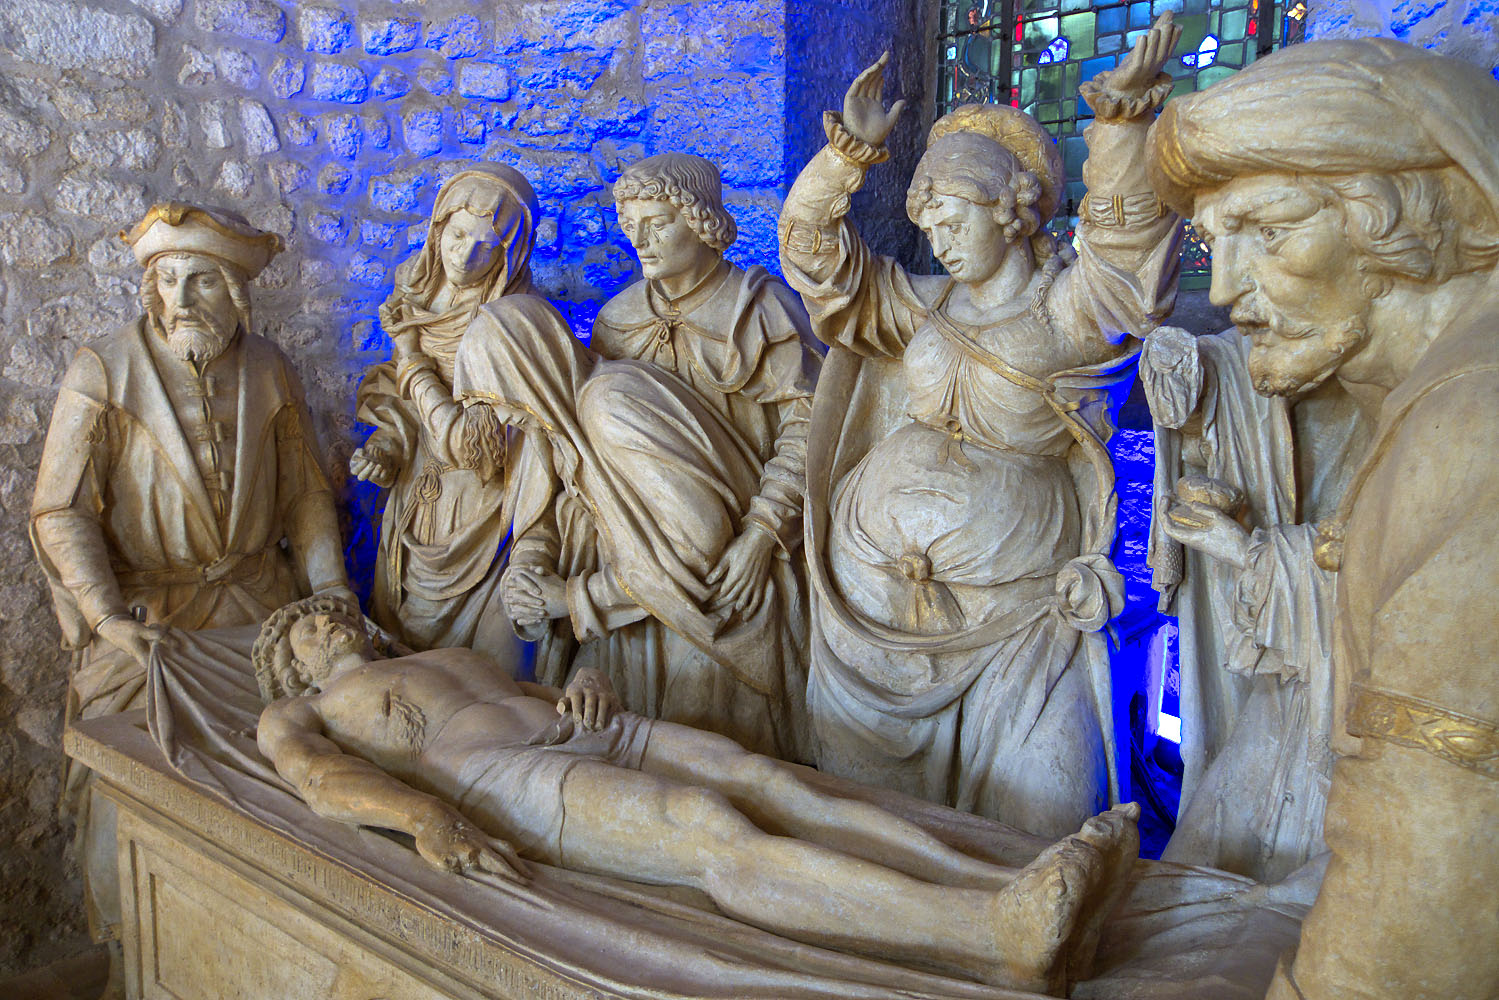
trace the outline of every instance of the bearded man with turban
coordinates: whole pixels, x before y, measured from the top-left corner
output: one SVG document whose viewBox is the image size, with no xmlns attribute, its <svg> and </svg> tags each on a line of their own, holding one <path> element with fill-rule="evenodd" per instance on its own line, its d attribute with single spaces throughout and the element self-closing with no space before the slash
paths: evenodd
<svg viewBox="0 0 1499 1000">
<path fill-rule="evenodd" d="M 285 356 L 270 342 L 252 334 L 248 285 L 280 248 L 281 240 L 227 213 L 168 202 L 154 207 L 133 230 L 121 234 L 145 269 L 140 289 L 145 314 L 121 331 L 80 348 L 64 376 L 44 447 L 31 514 L 31 538 L 51 588 L 65 646 L 78 654 L 69 684 L 67 716 L 70 721 L 143 707 L 151 647 L 170 629 L 194 630 L 256 623 L 287 602 L 313 592 L 349 595 L 337 517 L 298 377 Z M 112 808 L 91 809 L 87 769 L 69 765 L 63 808 L 76 819 L 86 855 L 90 926 L 102 937 L 118 918 Z"/>
<path fill-rule="evenodd" d="M 1332 857 L 1316 904 L 1305 920 L 1295 961 L 1284 960 L 1269 994 L 1274 999 L 1482 1000 L 1499 994 L 1499 914 L 1494 885 L 1499 868 L 1499 467 L 1499 113 L 1499 90 L 1485 73 L 1471 66 L 1386 39 L 1304 44 L 1275 54 L 1204 92 L 1169 104 L 1149 135 L 1151 181 L 1166 203 L 1194 216 L 1213 248 L 1212 297 L 1250 339 L 1249 372 L 1257 392 L 1295 398 L 1334 378 L 1364 405 L 1375 422 L 1370 445 L 1335 514 L 1318 524 L 1317 562 L 1338 575 L 1333 644 L 1334 749 L 1342 755 L 1334 765 L 1323 833 Z"/>
</svg>

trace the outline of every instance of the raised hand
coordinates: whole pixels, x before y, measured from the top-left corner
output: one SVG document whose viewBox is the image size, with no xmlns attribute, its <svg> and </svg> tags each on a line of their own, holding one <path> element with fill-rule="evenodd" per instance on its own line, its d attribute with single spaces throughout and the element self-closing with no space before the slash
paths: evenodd
<svg viewBox="0 0 1499 1000">
<path fill-rule="evenodd" d="M 1110 89 L 1124 94 L 1143 94 L 1154 85 L 1166 61 L 1171 58 L 1182 31 L 1180 26 L 1175 25 L 1172 12 L 1168 11 L 1159 16 L 1146 34 L 1140 37 L 1132 50 L 1109 75 L 1108 82 Z"/>
<path fill-rule="evenodd" d="M 898 100 L 887 111 L 883 105 L 884 70 L 890 59 L 890 53 L 887 49 L 877 61 L 858 75 L 846 92 L 843 104 L 842 120 L 844 128 L 857 139 L 871 146 L 882 146 L 906 106 L 905 99 Z"/>
</svg>

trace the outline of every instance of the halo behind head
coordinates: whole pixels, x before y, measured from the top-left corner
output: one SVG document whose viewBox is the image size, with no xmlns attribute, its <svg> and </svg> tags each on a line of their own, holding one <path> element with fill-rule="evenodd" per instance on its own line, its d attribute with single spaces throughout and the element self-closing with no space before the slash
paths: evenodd
<svg viewBox="0 0 1499 1000">
<path fill-rule="evenodd" d="M 309 686 L 294 668 L 294 660 L 289 641 L 289 632 L 296 623 L 308 615 L 321 614 L 335 615 L 364 627 L 365 620 L 357 604 L 343 597 L 328 594 L 303 599 L 278 609 L 263 624 L 252 648 L 251 659 L 263 700 L 268 703 L 281 698 L 305 693 Z"/>
<path fill-rule="evenodd" d="M 1023 168 L 1034 174 L 1041 186 L 1041 195 L 1036 205 L 1043 225 L 1050 220 L 1058 208 L 1065 180 L 1062 160 L 1054 139 L 1031 115 L 1006 105 L 984 104 L 967 104 L 945 115 L 934 124 L 928 136 L 927 145 L 929 149 L 946 136 L 963 132 L 976 133 L 990 138 L 1015 156 Z"/>
</svg>

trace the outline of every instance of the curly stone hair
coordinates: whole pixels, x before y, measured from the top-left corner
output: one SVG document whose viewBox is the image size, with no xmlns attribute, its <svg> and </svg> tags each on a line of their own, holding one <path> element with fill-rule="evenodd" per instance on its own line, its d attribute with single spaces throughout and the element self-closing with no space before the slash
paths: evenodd
<svg viewBox="0 0 1499 1000">
<path fill-rule="evenodd" d="M 711 161 L 695 155 L 674 152 L 656 155 L 633 163 L 624 170 L 613 189 L 616 204 L 630 200 L 664 201 L 674 205 L 703 244 L 721 253 L 737 240 L 737 226 L 723 205 L 720 169 Z"/>
<path fill-rule="evenodd" d="M 293 654 L 289 640 L 289 632 L 296 623 L 308 615 L 325 614 L 336 616 L 348 623 L 367 629 L 366 621 L 356 603 L 342 596 L 322 595 L 303 599 L 278 609 L 263 624 L 252 648 L 251 659 L 263 699 L 268 703 L 283 697 L 297 696 L 306 693 L 311 687 L 310 681 Z"/>
</svg>

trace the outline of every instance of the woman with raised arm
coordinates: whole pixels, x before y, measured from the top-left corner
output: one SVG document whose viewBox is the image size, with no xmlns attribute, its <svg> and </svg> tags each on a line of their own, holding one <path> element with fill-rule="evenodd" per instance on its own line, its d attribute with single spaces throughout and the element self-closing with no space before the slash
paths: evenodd
<svg viewBox="0 0 1499 1000">
<path fill-rule="evenodd" d="M 394 290 L 380 310 L 381 324 L 394 343 L 392 357 L 368 371 L 357 394 L 357 419 L 375 425 L 375 431 L 349 462 L 353 475 L 390 490 L 383 518 L 371 610 L 372 618 L 412 649 L 464 647 L 485 651 L 507 665 L 515 662 L 517 643 L 501 604 L 498 585 L 505 566 L 511 515 L 506 499 L 511 470 L 505 431 L 488 406 L 465 407 L 453 401 L 453 361 L 465 330 L 481 306 L 503 296 L 533 292 L 529 265 L 537 214 L 536 196 L 526 178 L 504 165 L 483 165 L 461 171 L 446 182 L 435 201 L 425 246 L 396 270 Z"/>
<path fill-rule="evenodd" d="M 885 109 L 880 98 L 887 55 L 854 80 L 841 113 L 824 115 L 828 144 L 800 174 L 785 204 L 779 228 L 787 282 L 804 296 L 817 336 L 832 347 L 816 394 L 809 447 L 807 548 L 813 587 L 812 652 L 808 702 L 823 769 L 978 812 L 1037 834 L 1058 835 L 1117 796 L 1108 658 L 1101 630 L 1122 605 L 1122 579 L 1108 559 L 1114 533 L 1113 473 L 1106 449 L 1112 403 L 1129 387 L 1136 350 L 1128 338 L 1147 333 L 1173 306 L 1180 225 L 1151 192 L 1142 162 L 1146 130 L 1172 83 L 1160 70 L 1180 34 L 1166 13 L 1118 65 L 1082 86 L 1093 112 L 1077 253 L 1057 246 L 1043 227 L 1058 207 L 1064 178 L 1054 141 L 1032 117 L 1006 106 L 966 105 L 937 122 L 909 187 L 907 209 L 949 274 L 917 277 L 871 252 L 845 217 L 869 167 L 889 156 L 883 146 L 905 103 Z"/>
</svg>

